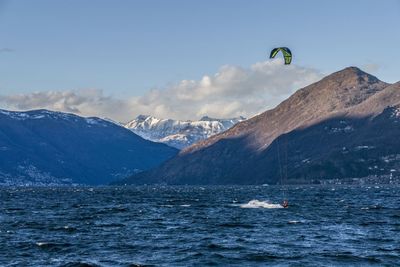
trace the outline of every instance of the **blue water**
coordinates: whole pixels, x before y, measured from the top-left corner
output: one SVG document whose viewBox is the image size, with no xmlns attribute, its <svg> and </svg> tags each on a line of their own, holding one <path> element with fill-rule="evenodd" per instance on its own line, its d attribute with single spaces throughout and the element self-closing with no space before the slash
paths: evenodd
<svg viewBox="0 0 400 267">
<path fill-rule="evenodd" d="M 248 186 L 244 187 L 151 187 L 114 187 L 92 188 L 87 187 L 27 188 L 0 188 L 0 266 L 9 266 L 267 266 L 353 266 L 382 265 L 391 266 L 400 265 L 400 187 L 379 186 L 363 187 L 290 187 L 286 193 L 291 205 L 285 210 L 278 205 L 282 200 L 281 187 Z"/>
</svg>

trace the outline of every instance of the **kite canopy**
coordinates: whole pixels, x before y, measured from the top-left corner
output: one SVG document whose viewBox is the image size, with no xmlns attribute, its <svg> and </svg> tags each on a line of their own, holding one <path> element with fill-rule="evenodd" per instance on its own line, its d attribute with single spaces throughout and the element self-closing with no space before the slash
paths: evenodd
<svg viewBox="0 0 400 267">
<path fill-rule="evenodd" d="M 289 65 L 291 63 L 292 59 L 292 54 L 289 48 L 285 47 L 283 47 L 273 48 L 270 54 L 270 58 L 275 58 L 276 55 L 281 51 L 284 57 L 285 63 L 285 65 Z"/>
</svg>

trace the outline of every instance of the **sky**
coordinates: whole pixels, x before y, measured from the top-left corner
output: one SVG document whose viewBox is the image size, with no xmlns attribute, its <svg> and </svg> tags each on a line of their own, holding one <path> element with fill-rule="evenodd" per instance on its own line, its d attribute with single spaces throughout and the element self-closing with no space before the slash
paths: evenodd
<svg viewBox="0 0 400 267">
<path fill-rule="evenodd" d="M 127 121 L 140 114 L 149 114 L 164 118 L 195 119 L 205 115 L 216 117 L 251 116 L 273 107 L 296 90 L 318 80 L 325 75 L 349 66 L 356 66 L 387 82 L 396 82 L 400 80 L 399 64 L 400 60 L 400 0 L 311 1 L 199 0 L 195 1 L 175 0 L 103 0 L 91 1 L 69 0 L 0 0 L 0 108 L 22 110 L 42 108 L 71 112 L 81 115 L 106 117 L 120 121 Z M 271 49 L 280 46 L 288 46 L 294 54 L 292 65 L 284 66 L 281 59 L 269 60 L 268 56 Z"/>
</svg>

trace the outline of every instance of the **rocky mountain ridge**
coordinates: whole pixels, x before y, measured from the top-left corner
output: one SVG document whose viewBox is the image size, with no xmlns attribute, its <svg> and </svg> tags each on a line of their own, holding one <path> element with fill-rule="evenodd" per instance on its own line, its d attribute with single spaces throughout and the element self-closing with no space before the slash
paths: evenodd
<svg viewBox="0 0 400 267">
<path fill-rule="evenodd" d="M 175 155 L 179 151 L 163 144 L 156 143 L 145 140 L 126 129 L 114 123 L 95 117 L 86 118 L 71 114 L 44 110 L 36 110 L 23 112 L 0 110 L 0 185 L 34 185 L 87 184 L 95 185 L 100 184 L 107 184 L 117 179 L 123 178 L 136 172 L 148 169 Z"/>
<path fill-rule="evenodd" d="M 182 150 L 180 154 L 155 169 L 135 175 L 123 181 L 125 183 L 208 184 L 246 184 L 307 183 L 329 179 L 388 174 L 399 167 L 400 150 L 398 138 L 399 128 L 397 116 L 400 100 L 400 83 L 388 84 L 354 67 L 350 67 L 327 76 L 320 81 L 299 90 L 276 107 L 248 120 L 239 123 L 230 129 Z"/>
</svg>

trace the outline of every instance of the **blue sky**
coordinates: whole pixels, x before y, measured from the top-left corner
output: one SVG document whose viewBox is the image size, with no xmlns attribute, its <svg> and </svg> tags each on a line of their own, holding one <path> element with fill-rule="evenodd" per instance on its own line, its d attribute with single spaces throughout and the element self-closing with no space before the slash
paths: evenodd
<svg viewBox="0 0 400 267">
<path fill-rule="evenodd" d="M 0 2 L 0 95 L 25 94 L 41 91 L 55 91 L 96 89 L 108 96 L 123 98 L 148 94 L 150 89 L 164 89 L 183 80 L 200 81 L 204 75 L 213 75 L 226 65 L 247 68 L 258 62 L 266 61 L 271 48 L 284 45 L 290 47 L 294 54 L 293 65 L 325 74 L 353 65 L 360 67 L 388 82 L 399 81 L 400 43 L 400 1 L 389 0 L 375 1 L 293 1 L 210 0 L 188 1 L 181 0 L 105 1 L 16 0 Z"/>
</svg>

